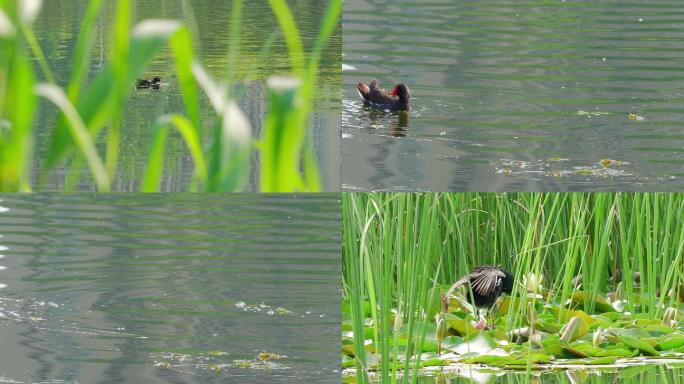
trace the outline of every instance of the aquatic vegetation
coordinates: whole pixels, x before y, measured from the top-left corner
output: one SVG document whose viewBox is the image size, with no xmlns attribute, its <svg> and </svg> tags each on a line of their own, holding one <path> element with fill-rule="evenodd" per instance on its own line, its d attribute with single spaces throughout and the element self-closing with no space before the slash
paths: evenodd
<svg viewBox="0 0 684 384">
<path fill-rule="evenodd" d="M 635 113 L 630 113 L 628 114 L 628 118 L 629 120 L 638 121 L 642 121 L 646 119 L 644 117 L 639 115 Z"/>
<path fill-rule="evenodd" d="M 271 306 L 264 303 L 256 304 L 251 304 L 249 305 L 243 301 L 239 301 L 234 304 L 236 308 L 241 309 L 247 312 L 260 313 L 264 313 L 271 316 L 277 315 L 280 316 L 292 315 L 293 312 L 283 307 L 278 307 L 274 308 Z"/>
<path fill-rule="evenodd" d="M 262 138 L 253 137 L 250 125 L 228 90 L 232 80 L 241 29 L 242 1 L 232 2 L 231 33 L 225 82 L 212 79 L 195 56 L 190 29 L 183 22 L 172 20 L 144 20 L 134 27 L 130 25 L 132 8 L 130 0 L 117 0 L 109 58 L 100 73 L 89 73 L 88 60 L 92 51 L 93 28 L 98 17 L 103 17 L 102 1 L 89 1 L 73 56 L 71 77 L 65 87 L 58 86 L 30 25 L 38 17 L 42 1 L 0 1 L 0 149 L 0 191 L 27 191 L 44 188 L 49 173 L 63 166 L 69 174 L 65 189 L 73 190 L 81 178 L 79 170 L 85 163 L 97 191 L 109 191 L 116 179 L 126 102 L 134 91 L 135 83 L 150 62 L 166 47 L 170 49 L 185 110 L 158 117 L 140 191 L 160 191 L 167 137 L 172 129 L 180 134 L 194 163 L 194 177 L 187 187 L 188 191 L 240 191 L 245 188 L 250 164 L 250 153 L 255 145 L 261 159 L 260 183 L 262 191 L 316 191 L 320 189 L 319 172 L 308 129 L 308 119 L 313 103 L 321 53 L 337 27 L 342 3 L 331 0 L 311 52 L 304 53 L 300 33 L 285 0 L 269 0 L 270 5 L 287 47 L 292 68 L 291 79 L 272 79 L 268 81 L 268 113 Z M 52 134 L 45 161 L 38 165 L 33 160 L 35 134 L 34 119 L 38 112 L 39 98 L 45 99 L 60 111 L 61 116 Z M 200 90 L 206 94 L 214 113 L 212 126 L 204 128 L 200 113 Z M 32 183 L 31 168 L 40 168 L 39 181 Z M 38 72 L 33 64 L 34 59 L 38 64 Z"/>
<path fill-rule="evenodd" d="M 428 366 L 450 366 L 456 364 L 481 364 L 497 369 L 548 369 L 558 367 L 616 365 L 625 366 L 653 358 L 684 362 L 681 340 L 684 335 L 684 224 L 677 219 L 684 213 L 684 197 L 680 194 L 564 193 L 353 194 L 343 196 L 343 254 L 344 280 L 342 366 L 354 373 L 356 382 L 367 382 L 371 376 L 385 382 L 401 375 L 403 383 L 414 379 Z M 498 302 L 493 329 L 479 331 L 474 327 L 478 320 L 464 298 L 450 300 L 446 311 L 440 309 L 440 297 L 456 280 L 476 266 L 483 264 L 499 265 L 515 275 L 513 293 Z M 437 327 L 447 324 L 447 333 Z"/>
<path fill-rule="evenodd" d="M 434 317 L 439 320 L 425 325 L 429 331 L 420 349 L 422 353 L 419 357 L 421 367 L 454 364 L 477 364 L 514 369 L 531 365 L 536 369 L 583 365 L 642 364 L 644 360 L 635 357 L 656 356 L 663 359 L 681 360 L 684 364 L 684 322 L 675 322 L 666 327 L 659 319 L 652 320 L 626 312 L 618 312 L 609 305 L 591 315 L 580 309 L 577 301 L 571 300 L 565 306 L 561 306 L 551 300 L 533 299 L 529 293 L 526 300 L 530 308 L 519 327 L 506 332 L 508 320 L 518 321 L 517 315 L 507 316 L 518 304 L 505 299 L 494 329 L 479 331 L 474 328 L 476 318 L 458 301 L 452 299 L 447 310 L 438 312 Z M 347 358 L 346 366 L 353 366 L 353 333 L 345 333 L 347 348 L 343 349 Z M 392 331 L 395 342 L 404 346 L 407 342 L 405 332 L 400 328 Z M 364 342 L 364 348 L 368 354 L 378 354 L 378 349 L 371 338 Z M 368 317 L 364 323 L 365 333 L 372 330 L 373 320 Z M 379 368 L 379 357 L 365 368 L 374 371 Z M 396 358 L 404 362 L 408 357 L 400 352 Z M 449 286 L 439 286 L 443 294 Z M 346 329 L 351 329 L 351 322 L 347 320 Z M 576 295 L 586 295 L 581 291 L 575 291 Z M 668 309 L 676 311 L 672 306 Z"/>
<path fill-rule="evenodd" d="M 629 163 L 624 161 L 611 159 L 601 159 L 600 162 L 603 167 L 618 166 L 624 165 Z"/>
<path fill-rule="evenodd" d="M 218 374 L 224 373 L 230 370 L 240 369 L 261 370 L 277 370 L 290 369 L 289 367 L 275 361 L 286 359 L 287 356 L 264 351 L 260 353 L 252 359 L 229 359 L 229 353 L 221 351 L 216 351 L 200 352 L 194 351 L 192 352 L 163 352 L 150 355 L 154 367 L 184 372 L 196 373 L 200 371 L 212 371 Z"/>
<path fill-rule="evenodd" d="M 530 161 L 520 161 L 508 159 L 502 159 L 492 164 L 496 167 L 496 173 L 510 177 L 524 177 L 537 178 L 541 176 L 556 178 L 590 177 L 601 178 L 611 177 L 612 178 L 633 178 L 636 182 L 644 177 L 637 177 L 626 168 L 631 163 L 627 161 L 604 158 L 596 161 L 596 163 L 587 165 L 585 161 L 579 162 L 567 158 L 557 157 L 553 157 L 544 160 Z"/>
</svg>

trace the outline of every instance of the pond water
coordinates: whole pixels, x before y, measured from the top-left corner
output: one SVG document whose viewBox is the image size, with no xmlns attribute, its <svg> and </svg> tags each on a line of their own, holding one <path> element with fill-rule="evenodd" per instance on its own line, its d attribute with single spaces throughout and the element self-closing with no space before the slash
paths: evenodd
<svg viewBox="0 0 684 384">
<path fill-rule="evenodd" d="M 267 1 L 252 1 L 244 4 L 242 21 L 241 43 L 236 71 L 236 91 L 240 96 L 238 104 L 249 119 L 255 136 L 260 137 L 266 108 L 265 79 L 271 76 L 286 76 L 291 70 L 284 39 L 276 32 L 279 28 Z M 116 191 L 138 191 L 144 170 L 143 166 L 148 157 L 154 132 L 153 123 L 158 116 L 168 113 L 184 111 L 171 51 L 167 47 L 146 69 L 145 78 L 160 76 L 168 85 L 159 90 L 141 90 L 134 92 L 125 110 L 120 149 L 118 178 L 112 188 Z M 194 48 L 199 59 L 215 78 L 224 78 L 227 61 L 231 11 L 231 2 L 217 3 L 213 1 L 140 0 L 133 2 L 134 24 L 145 19 L 178 19 L 187 23 L 196 37 Z M 338 27 L 321 59 L 317 94 L 314 112 L 309 118 L 324 190 L 339 191 L 340 103 L 339 85 L 341 81 L 340 65 L 341 31 Z M 52 0 L 44 2 L 41 14 L 35 25 L 35 33 L 59 84 L 64 87 L 72 73 L 72 54 L 88 1 Z M 193 163 L 180 135 L 174 133 L 167 144 L 165 172 L 162 181 L 162 191 L 186 191 L 193 172 Z M 104 2 L 104 16 L 98 20 L 90 66 L 91 79 L 101 71 L 104 63 L 110 59 L 112 21 L 117 2 Z M 326 7 L 313 0 L 289 1 L 308 53 L 318 33 Z M 42 101 L 40 113 L 35 124 L 37 131 L 37 147 L 34 180 L 39 176 L 38 168 L 46 154 L 56 119 L 55 108 Z M 58 169 L 52 172 L 44 190 L 63 190 L 67 171 Z M 258 157 L 255 152 L 252 157 L 249 191 L 258 189 Z M 207 99 L 203 97 L 203 121 L 208 127 L 215 118 Z M 87 169 L 84 165 L 80 170 L 84 176 L 78 190 L 95 190 Z M 269 39 L 274 42 L 267 60 L 259 59 L 260 51 Z"/>
<path fill-rule="evenodd" d="M 527 0 L 462 1 L 438 0 L 429 2 L 373 0 L 344 2 L 343 27 L 342 187 L 346 190 L 466 190 L 489 191 L 571 190 L 580 191 L 615 190 L 681 190 L 684 186 L 684 65 L 684 12 L 677 0 L 648 1 L 540 2 Z M 399 82 L 408 83 L 412 93 L 412 111 L 407 115 L 371 112 L 362 107 L 354 85 L 360 81 L 368 82 L 376 77 L 386 89 Z"/>
<path fill-rule="evenodd" d="M 331 194 L 303 195 L 54 195 L 3 195 L 0 209 L 0 382 L 133 383 L 249 382 L 254 383 L 340 383 L 340 375 L 340 210 L 339 197 Z"/>
</svg>

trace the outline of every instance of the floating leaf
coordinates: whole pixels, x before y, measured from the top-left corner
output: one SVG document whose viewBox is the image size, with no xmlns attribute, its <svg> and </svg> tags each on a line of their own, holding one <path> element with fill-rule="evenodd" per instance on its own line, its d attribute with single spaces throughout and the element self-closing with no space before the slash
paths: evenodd
<svg viewBox="0 0 684 384">
<path fill-rule="evenodd" d="M 462 355 L 468 353 L 485 354 L 491 351 L 496 347 L 496 343 L 488 333 L 484 332 L 477 332 L 464 340 L 464 342 L 457 346 L 450 349 L 454 352 Z"/>
<path fill-rule="evenodd" d="M 634 348 L 632 349 L 637 349 L 646 355 L 653 356 L 658 356 L 661 354 L 650 345 L 644 342 L 628 336 L 620 335 L 618 336 L 612 336 L 616 339 L 629 347 Z M 609 340 L 611 339 L 611 336 L 608 336 Z"/>
<path fill-rule="evenodd" d="M 475 334 L 479 331 L 471 325 L 471 321 L 467 318 L 462 318 L 454 314 L 450 313 L 445 316 L 445 320 L 446 320 L 450 328 L 455 330 L 459 335 L 464 336 Z"/>
<path fill-rule="evenodd" d="M 607 159 L 602 159 L 601 158 L 600 163 L 603 167 L 616 166 L 620 166 L 626 163 L 624 162 L 619 160 Z"/>
<path fill-rule="evenodd" d="M 656 349 L 661 351 L 672 350 L 679 347 L 684 346 L 684 336 L 672 336 L 661 342 L 656 345 L 655 348 Z"/>
</svg>

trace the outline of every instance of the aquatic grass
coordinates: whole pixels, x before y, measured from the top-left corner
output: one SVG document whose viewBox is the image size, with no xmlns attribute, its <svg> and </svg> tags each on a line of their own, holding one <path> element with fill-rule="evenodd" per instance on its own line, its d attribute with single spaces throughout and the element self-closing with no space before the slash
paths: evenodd
<svg viewBox="0 0 684 384">
<path fill-rule="evenodd" d="M 343 195 L 343 245 L 345 309 L 351 314 L 345 326 L 352 329 L 346 334 L 348 348 L 358 349 L 355 361 L 359 381 L 367 380 L 367 372 L 375 369 L 382 382 L 413 381 L 426 344 L 425 326 L 434 331 L 435 292 L 425 295 L 433 285 L 443 292 L 456 280 L 475 266 L 487 264 L 499 265 L 514 273 L 516 282 L 512 297 L 504 301 L 502 312 L 499 316 L 501 331 L 507 333 L 528 325 L 529 316 L 542 316 L 545 326 L 551 326 L 551 314 L 540 305 L 551 305 L 559 310 L 553 317 L 568 323 L 573 316 L 587 316 L 613 309 L 604 297 L 621 283 L 624 287 L 625 311 L 659 324 L 667 308 L 682 308 L 676 296 L 683 283 L 684 227 L 679 219 L 684 213 L 684 194 L 662 193 L 460 193 L 434 194 L 350 193 Z M 530 339 L 525 342 L 525 367 L 529 373 L 539 356 L 535 355 L 535 346 Z M 631 276 L 634 271 L 641 272 L 641 283 L 636 283 Z M 412 372 L 398 380 L 396 372 Z M 574 279 L 582 276 L 581 286 L 576 286 Z M 530 305 L 519 305 L 525 296 Z"/>
<path fill-rule="evenodd" d="M 307 65 L 301 37 L 290 8 L 284 0 L 268 0 L 281 29 L 288 49 L 292 72 L 300 81 L 272 80 L 269 86 L 269 112 L 266 122 L 266 129 L 259 145 L 262 154 L 261 169 L 261 189 L 264 193 L 280 190 L 304 190 L 315 191 L 319 190 L 320 181 L 307 124 L 312 105 L 320 56 L 325 45 L 329 40 L 339 21 L 341 14 L 341 1 L 330 1 L 318 36 Z"/>
<path fill-rule="evenodd" d="M 281 30 L 275 30 L 260 54 L 267 54 L 277 38 L 283 36 L 289 51 L 293 79 L 286 82 L 275 80 L 269 82 L 268 112 L 262 138 L 251 138 L 251 131 L 229 90 L 234 80 L 240 41 L 243 1 L 233 2 L 226 79 L 221 83 L 208 77 L 200 78 L 202 65 L 195 56 L 190 31 L 182 22 L 168 20 L 148 20 L 131 27 L 132 13 L 130 0 L 119 0 L 116 4 L 112 32 L 111 61 L 86 85 L 96 18 L 102 17 L 102 0 L 88 2 L 73 55 L 71 76 L 66 87 L 66 100 L 59 98 L 60 113 L 43 162 L 39 166 L 37 189 L 43 189 L 50 174 L 61 165 L 67 170 L 65 190 L 72 190 L 79 182 L 83 164 L 89 169 L 97 190 L 108 191 L 117 175 L 125 103 L 131 95 L 134 81 L 165 46 L 170 47 L 185 110 L 159 117 L 140 190 L 158 192 L 164 168 L 164 150 L 170 126 L 179 132 L 195 164 L 194 176 L 186 189 L 193 191 L 244 191 L 250 164 L 249 159 L 254 143 L 261 159 L 260 190 L 269 192 L 292 191 L 317 191 L 321 189 L 318 167 L 309 132 L 308 117 L 312 110 L 320 55 L 338 25 L 341 12 L 341 2 L 331 0 L 311 53 L 305 53 L 298 29 L 288 5 L 283 0 L 269 2 Z M 39 88 L 42 96 L 57 95 L 54 77 L 30 26 L 40 10 L 41 1 L 34 0 L 24 2 L 8 1 L 0 2 L 0 32 L 2 36 L 0 56 L 0 79 L 12 79 L 10 86 L 0 87 L 2 103 L 0 113 L 0 190 L 30 190 L 34 135 L 32 123 L 38 107 L 33 90 L 37 75 L 30 62 L 31 57 L 35 59 L 45 82 Z M 212 103 L 216 119 L 207 133 L 200 118 L 200 88 L 206 93 L 218 91 L 224 95 L 219 104 Z M 31 6 L 25 22 L 20 16 L 22 6 Z M 213 82 L 212 90 L 202 83 L 208 78 Z M 105 143 L 104 147 L 93 151 L 93 144 Z M 20 100 L 22 108 L 17 108 L 13 103 Z M 105 178 L 100 164 L 104 164 Z"/>
<path fill-rule="evenodd" d="M 11 72 L 13 76 L 0 76 L 0 86 L 10 97 L 0 95 L 0 105 L 2 113 L 0 117 L 0 178 L 0 191 L 30 191 L 29 181 L 30 165 L 33 152 L 33 140 L 31 128 L 33 120 L 33 112 L 37 103 L 33 88 L 36 80 L 29 61 L 21 48 L 19 39 L 13 41 L 8 38 L 16 36 L 9 17 L 0 8 L 0 27 L 1 35 L 0 64 Z"/>
</svg>

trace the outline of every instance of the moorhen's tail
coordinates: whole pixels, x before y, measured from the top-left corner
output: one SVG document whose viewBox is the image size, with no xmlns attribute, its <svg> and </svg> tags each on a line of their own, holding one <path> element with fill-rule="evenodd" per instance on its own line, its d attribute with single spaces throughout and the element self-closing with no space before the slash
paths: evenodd
<svg viewBox="0 0 684 384">
<path fill-rule="evenodd" d="M 364 101 L 365 102 L 370 102 L 371 89 L 370 89 L 369 85 L 366 84 L 360 81 L 357 85 L 357 89 L 359 94 Z"/>
</svg>

